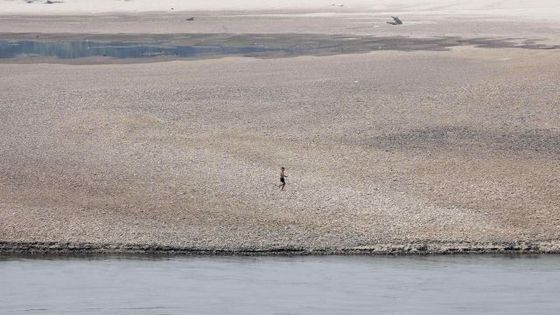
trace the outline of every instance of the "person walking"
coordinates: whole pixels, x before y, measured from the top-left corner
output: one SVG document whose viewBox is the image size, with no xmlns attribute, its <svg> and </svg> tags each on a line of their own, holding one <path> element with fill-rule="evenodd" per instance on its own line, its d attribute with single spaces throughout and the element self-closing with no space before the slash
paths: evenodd
<svg viewBox="0 0 560 315">
<path fill-rule="evenodd" d="M 283 191 L 286 185 L 285 177 L 286 179 L 287 175 L 285 175 L 285 167 L 281 167 L 280 180 L 281 184 L 277 187 L 279 187 L 281 191 Z"/>
</svg>

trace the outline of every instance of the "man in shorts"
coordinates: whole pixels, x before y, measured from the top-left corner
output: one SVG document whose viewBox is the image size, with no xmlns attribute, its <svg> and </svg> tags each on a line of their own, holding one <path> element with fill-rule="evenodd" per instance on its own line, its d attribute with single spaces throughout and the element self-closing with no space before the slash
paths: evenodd
<svg viewBox="0 0 560 315">
<path fill-rule="evenodd" d="M 285 177 L 286 179 L 287 175 L 285 175 L 285 167 L 281 167 L 280 180 L 281 184 L 278 186 L 282 192 L 284 189 L 286 184 Z"/>
</svg>

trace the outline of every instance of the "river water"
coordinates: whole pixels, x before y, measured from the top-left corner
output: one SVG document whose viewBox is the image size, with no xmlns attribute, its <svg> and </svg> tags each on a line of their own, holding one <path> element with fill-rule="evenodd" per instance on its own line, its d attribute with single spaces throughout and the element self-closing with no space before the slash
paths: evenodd
<svg viewBox="0 0 560 315">
<path fill-rule="evenodd" d="M 0 314 L 474 314 L 560 314 L 560 256 L 437 256 L 415 257 L 336 257 L 200 257 L 124 258 L 120 257 L 48 259 L 0 258 Z"/>
</svg>

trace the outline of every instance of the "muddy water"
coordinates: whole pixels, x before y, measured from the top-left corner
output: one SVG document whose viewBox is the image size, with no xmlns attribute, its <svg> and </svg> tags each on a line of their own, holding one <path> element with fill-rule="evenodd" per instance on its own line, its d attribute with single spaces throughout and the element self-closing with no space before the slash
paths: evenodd
<svg viewBox="0 0 560 315">
<path fill-rule="evenodd" d="M 470 314 L 474 313 L 495 314 L 557 314 L 560 310 L 560 256 L 507 257 L 469 256 L 450 256 L 446 257 L 295 257 L 289 258 L 267 257 L 181 257 L 150 259 L 142 258 L 103 258 L 35 259 L 5 258 L 0 260 L 0 314 L 260 314 Z"/>
</svg>

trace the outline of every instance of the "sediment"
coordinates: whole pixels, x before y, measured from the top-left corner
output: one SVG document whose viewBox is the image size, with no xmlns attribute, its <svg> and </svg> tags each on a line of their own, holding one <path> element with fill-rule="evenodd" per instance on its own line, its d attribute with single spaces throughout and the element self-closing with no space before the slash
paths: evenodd
<svg viewBox="0 0 560 315">
<path fill-rule="evenodd" d="M 440 255 L 463 254 L 560 254 L 560 240 L 553 241 L 498 243 L 474 243 L 466 242 L 460 243 L 440 242 L 412 243 L 399 245 L 393 244 L 380 244 L 350 248 L 299 248 L 295 247 L 223 249 L 215 248 L 198 248 L 180 247 L 150 244 L 108 244 L 86 243 L 52 242 L 0 242 L 0 255 L 36 256 L 45 255 L 150 255 L 164 256 L 168 255 L 201 256 L 297 256 L 320 255 Z"/>
<path fill-rule="evenodd" d="M 206 35 L 189 40 L 205 38 L 211 33 L 258 33 L 262 35 L 226 39 L 227 46 L 241 39 L 253 46 L 254 40 L 297 42 L 309 37 L 334 43 L 332 55 L 307 55 L 290 58 L 232 58 L 124 64 L 56 64 L 35 60 L 21 64 L 0 63 L 0 239 L 3 253 L 86 254 L 153 253 L 255 255 L 358 254 L 539 253 L 557 253 L 560 236 L 560 163 L 560 100 L 560 49 L 514 48 L 515 38 L 492 48 L 477 48 L 457 43 L 457 38 L 512 38 L 514 32 L 521 38 L 546 38 L 550 48 L 558 44 L 556 29 L 516 21 L 462 20 L 416 17 L 418 23 L 396 28 L 380 22 L 374 30 L 370 21 L 344 17 L 333 19 L 283 18 L 270 27 L 268 19 L 220 16 L 187 31 Z M 30 17 L 17 23 L 13 21 L 3 32 L 64 34 L 73 19 L 60 17 L 36 26 Z M 383 37 L 382 45 L 401 45 L 399 38 L 438 38 L 445 29 L 444 49 L 421 49 L 426 40 L 414 40 L 414 51 L 371 50 L 375 43 L 364 40 Z M 88 34 L 108 34 L 117 41 L 120 35 L 116 24 L 103 24 L 104 30 L 78 30 Z M 286 167 L 287 190 L 278 190 L 280 166 Z M 137 22 L 125 32 L 149 39 Z M 184 22 L 173 30 L 166 28 L 163 37 L 187 32 Z M 232 24 L 234 19 L 239 27 L 225 30 L 220 26 Z M 310 34 L 294 36 L 294 27 Z M 356 34 L 352 37 L 311 34 Z M 278 33 L 266 40 L 264 33 Z"/>
</svg>

